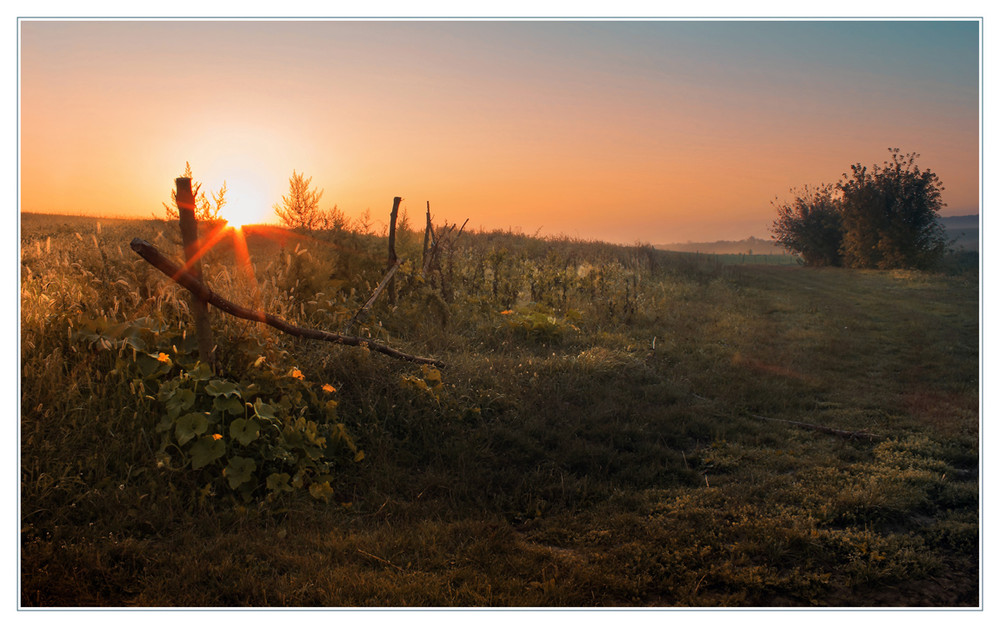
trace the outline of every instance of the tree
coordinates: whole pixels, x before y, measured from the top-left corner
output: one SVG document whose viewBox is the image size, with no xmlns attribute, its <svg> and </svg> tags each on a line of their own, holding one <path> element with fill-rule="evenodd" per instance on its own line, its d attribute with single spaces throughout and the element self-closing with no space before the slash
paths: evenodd
<svg viewBox="0 0 1000 628">
<path fill-rule="evenodd" d="M 945 231 L 938 220 L 943 188 L 936 174 L 929 170 L 921 171 L 916 164 L 917 153 L 901 155 L 899 148 L 890 148 L 891 160 L 868 168 L 859 164 L 851 165 L 851 175 L 845 174 L 837 187 L 842 193 L 841 213 L 844 231 L 842 249 L 845 263 L 850 266 L 864 268 L 905 268 L 928 269 L 940 260 L 947 246 Z"/>
<path fill-rule="evenodd" d="M 806 264 L 812 266 L 840 266 L 842 262 L 841 251 L 843 228 L 841 218 L 840 200 L 834 197 L 835 188 L 830 185 L 822 185 L 817 188 L 806 186 L 800 191 L 790 190 L 795 196 L 794 201 L 781 203 L 772 202 L 778 212 L 778 216 L 771 228 L 775 242 L 787 250 L 798 253 Z"/>
<path fill-rule="evenodd" d="M 312 230 L 324 226 L 324 217 L 319 207 L 319 202 L 324 192 L 309 188 L 313 177 L 307 178 L 293 170 L 293 174 L 289 181 L 290 190 L 288 195 L 282 197 L 282 203 L 274 205 L 274 211 L 285 226 L 292 228 L 301 228 L 307 230 Z"/>
<path fill-rule="evenodd" d="M 366 235 L 371 235 L 373 232 L 373 220 L 372 220 L 370 208 L 367 208 L 354 222 L 354 229 L 360 233 Z"/>
<path fill-rule="evenodd" d="M 321 212 L 317 227 L 324 230 L 329 230 L 342 231 L 348 228 L 351 220 L 335 205 L 330 209 Z"/>
<path fill-rule="evenodd" d="M 219 191 L 212 193 L 211 203 L 204 192 L 200 192 L 201 183 L 194 181 L 189 162 L 185 162 L 185 172 L 180 176 L 192 179 L 192 187 L 195 198 L 195 216 L 200 221 L 211 221 L 222 220 L 221 211 L 227 201 L 225 197 L 227 190 L 227 186 L 225 180 Z M 178 208 L 176 202 L 176 188 L 171 193 L 171 204 L 163 203 L 165 210 L 165 219 L 170 220 L 177 220 L 179 216 Z"/>
</svg>

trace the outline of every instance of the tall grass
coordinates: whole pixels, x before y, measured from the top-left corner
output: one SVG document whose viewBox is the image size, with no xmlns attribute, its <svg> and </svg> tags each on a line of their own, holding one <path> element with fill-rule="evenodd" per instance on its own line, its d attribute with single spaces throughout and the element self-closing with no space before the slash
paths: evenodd
<svg viewBox="0 0 1000 628">
<path fill-rule="evenodd" d="M 92 331 L 139 321 L 151 344 L 191 339 L 186 293 L 127 249 L 131 237 L 143 237 L 177 259 L 181 252 L 173 227 L 162 222 L 23 218 L 21 278 L 21 603 L 25 605 L 583 606 L 680 605 L 968 606 L 978 604 L 978 296 L 975 276 L 734 265 L 642 247 L 532 238 L 506 232 L 463 233 L 429 277 L 420 273 L 420 237 L 402 233 L 398 305 L 381 300 L 354 331 L 448 363 L 440 375 L 360 349 L 302 340 L 212 312 L 221 372 L 235 381 L 252 381 L 259 357 L 279 373 L 300 370 L 307 386 L 335 388 L 338 420 L 365 456 L 360 462 L 334 460 L 328 500 L 301 493 L 248 501 L 190 469 L 159 465 L 157 424 L 165 412 L 155 377 L 142 377 L 132 346 Z M 202 260 L 209 285 L 229 299 L 259 307 L 301 325 L 341 331 L 385 271 L 385 240 L 346 230 L 268 238 L 260 231 L 247 235 L 254 281 L 238 261 L 233 241 L 224 240 Z M 877 440 L 849 440 L 798 427 L 788 421 L 876 434 Z M 163 346 L 172 357 L 186 349 Z"/>
</svg>

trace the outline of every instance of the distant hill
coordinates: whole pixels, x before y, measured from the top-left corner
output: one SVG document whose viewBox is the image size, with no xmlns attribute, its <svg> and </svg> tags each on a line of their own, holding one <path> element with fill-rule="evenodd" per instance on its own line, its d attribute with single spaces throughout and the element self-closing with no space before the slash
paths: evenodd
<svg viewBox="0 0 1000 628">
<path fill-rule="evenodd" d="M 720 254 L 758 254 L 778 255 L 788 253 L 771 240 L 752 237 L 736 241 L 694 242 L 664 244 L 654 245 L 658 249 L 681 252 L 694 252 Z M 946 231 L 947 237 L 953 248 L 963 248 L 970 251 L 979 251 L 979 214 L 943 217 L 940 220 Z"/>
<path fill-rule="evenodd" d="M 948 217 L 942 217 L 941 222 L 946 231 L 949 241 L 954 241 L 951 246 L 956 249 L 963 248 L 969 251 L 979 251 L 979 214 Z"/>
<path fill-rule="evenodd" d="M 940 219 L 943 225 L 948 229 L 957 228 L 978 228 L 979 224 L 979 215 L 977 214 L 970 215 L 943 217 Z"/>
<path fill-rule="evenodd" d="M 752 254 L 759 255 L 763 254 L 774 255 L 785 254 L 784 249 L 775 245 L 771 240 L 750 237 L 744 240 L 732 241 L 698 242 L 676 243 L 656 245 L 658 249 L 682 252 L 693 252 L 723 254 Z"/>
</svg>

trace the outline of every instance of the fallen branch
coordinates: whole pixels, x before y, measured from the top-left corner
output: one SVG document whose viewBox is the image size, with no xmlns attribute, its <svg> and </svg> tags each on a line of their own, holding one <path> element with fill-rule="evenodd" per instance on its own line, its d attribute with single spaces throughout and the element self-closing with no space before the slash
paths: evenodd
<svg viewBox="0 0 1000 628">
<path fill-rule="evenodd" d="M 384 289 L 402 263 L 402 259 L 397 259 L 376 288 L 371 296 L 355 315 L 345 328 L 345 331 L 349 330 L 364 317 L 379 295 Z"/>
<path fill-rule="evenodd" d="M 795 421 L 768 417 L 754 414 L 749 414 L 750 417 L 761 420 L 784 423 L 805 429 L 809 429 L 849 439 L 866 439 L 870 441 L 877 441 L 884 440 L 884 436 L 868 433 L 869 432 L 844 430 L 833 428 L 826 426 Z"/>
<path fill-rule="evenodd" d="M 405 572 L 404 569 L 389 561 L 385 559 L 370 553 L 359 548 L 357 548 L 357 552 L 367 557 L 371 558 L 380 562 L 388 565 L 396 569 L 401 572 Z"/>
<path fill-rule="evenodd" d="M 291 324 L 276 316 L 240 306 L 229 301 L 217 294 L 184 270 L 178 264 L 166 257 L 149 243 L 139 238 L 131 240 L 130 247 L 142 258 L 202 300 L 235 317 L 263 323 L 294 336 L 353 346 L 364 346 L 371 350 L 398 359 L 441 367 L 445 366 L 443 362 L 435 359 L 410 355 L 374 341 L 367 339 L 296 326 Z"/>
</svg>

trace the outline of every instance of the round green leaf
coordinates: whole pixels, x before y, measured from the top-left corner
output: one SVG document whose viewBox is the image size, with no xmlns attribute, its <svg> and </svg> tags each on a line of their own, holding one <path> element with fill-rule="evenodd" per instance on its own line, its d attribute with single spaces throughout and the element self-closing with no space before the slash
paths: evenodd
<svg viewBox="0 0 1000 628">
<path fill-rule="evenodd" d="M 149 354 L 140 352 L 136 354 L 136 363 L 138 366 L 142 377 L 147 379 L 156 377 L 168 373 L 172 367 L 172 363 L 169 359 L 165 362 L 158 360 L 159 354 Z"/>
<path fill-rule="evenodd" d="M 227 412 L 232 415 L 240 415 L 244 413 L 244 405 L 242 401 L 235 396 L 231 397 L 222 396 L 218 396 L 213 399 L 213 409 L 214 409 L 220 412 Z"/>
<path fill-rule="evenodd" d="M 259 423 L 252 419 L 236 419 L 231 423 L 229 432 L 231 437 L 237 440 L 243 445 L 247 445 L 258 437 L 259 433 Z"/>
<path fill-rule="evenodd" d="M 175 434 L 178 440 L 178 444 L 182 446 L 197 436 L 204 434 L 208 426 L 208 421 L 204 413 L 196 413 L 184 414 L 176 420 L 175 427 Z"/>
<path fill-rule="evenodd" d="M 192 390 L 185 388 L 178 388 L 167 398 L 165 404 L 169 414 L 172 416 L 177 416 L 183 411 L 191 407 L 194 403 L 195 399 L 195 395 Z"/>
<path fill-rule="evenodd" d="M 275 409 L 271 406 L 258 400 L 255 401 L 253 405 L 256 416 L 263 419 L 267 419 L 272 421 L 276 420 Z"/>
<path fill-rule="evenodd" d="M 239 396 L 237 389 L 237 384 L 229 381 L 216 379 L 211 381 L 205 388 L 205 391 L 212 396 L 216 396 L 223 395 L 227 397 L 235 394 Z"/>
<path fill-rule="evenodd" d="M 196 381 L 208 381 L 213 375 L 212 369 L 205 363 L 199 362 L 196 367 L 188 371 L 189 376 Z"/>
<path fill-rule="evenodd" d="M 223 472 L 231 488 L 235 489 L 241 485 L 251 480 L 253 471 L 256 469 L 256 463 L 252 459 L 236 456 L 230 459 L 229 463 Z"/>
<path fill-rule="evenodd" d="M 268 490 L 276 493 L 281 492 L 290 492 L 294 490 L 289 483 L 291 476 L 287 473 L 272 473 L 267 477 L 266 484 Z"/>
<path fill-rule="evenodd" d="M 190 451 L 192 466 L 193 469 L 199 469 L 216 460 L 224 455 L 226 450 L 225 445 L 222 439 L 217 439 L 214 435 L 201 437 L 192 447 Z"/>
</svg>

